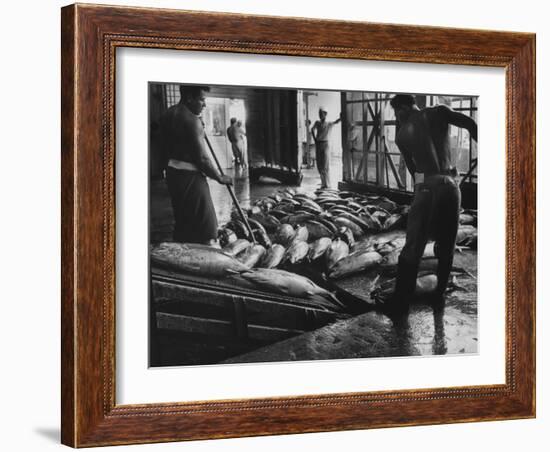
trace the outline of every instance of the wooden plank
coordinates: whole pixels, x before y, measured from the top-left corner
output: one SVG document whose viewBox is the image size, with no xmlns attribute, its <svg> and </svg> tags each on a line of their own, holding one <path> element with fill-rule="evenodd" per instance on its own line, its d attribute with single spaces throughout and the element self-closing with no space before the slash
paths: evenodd
<svg viewBox="0 0 550 452">
<path fill-rule="evenodd" d="M 232 295 L 206 290 L 155 282 L 154 287 L 156 310 L 173 314 L 196 315 L 221 320 L 228 320 L 234 317 L 234 301 Z M 288 304 L 246 296 L 242 296 L 243 307 L 246 311 L 246 316 L 258 324 L 302 329 L 309 330 L 318 328 L 334 321 L 336 317 L 334 313 L 319 309 Z"/>
<path fill-rule="evenodd" d="M 163 313 L 157 313 L 157 327 L 161 330 L 168 330 L 183 331 L 187 333 L 202 334 L 216 336 L 236 337 L 234 326 L 232 322 L 226 321 L 208 319 Z M 252 324 L 248 326 L 248 337 L 253 340 L 257 340 L 274 342 L 288 338 L 300 334 L 304 334 L 303 330 L 279 328 Z"/>
<path fill-rule="evenodd" d="M 243 297 L 233 296 L 234 318 L 234 322 L 235 330 L 237 337 L 242 338 L 248 338 L 248 326 L 247 313 L 245 301 Z"/>
</svg>

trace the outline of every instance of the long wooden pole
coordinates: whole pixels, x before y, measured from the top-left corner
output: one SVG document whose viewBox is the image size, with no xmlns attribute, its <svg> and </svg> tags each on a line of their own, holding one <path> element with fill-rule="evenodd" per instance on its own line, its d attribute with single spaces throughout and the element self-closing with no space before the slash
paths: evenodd
<svg viewBox="0 0 550 452">
<path fill-rule="evenodd" d="M 234 204 L 238 211 L 250 235 L 251 239 L 253 243 L 257 243 L 253 233 L 251 227 L 245 214 L 239 204 L 235 194 L 231 186 L 226 184 L 226 186 L 230 194 Z M 218 159 L 208 138 L 205 132 L 204 138 L 210 150 L 218 169 L 223 177 L 224 173 Z"/>
</svg>

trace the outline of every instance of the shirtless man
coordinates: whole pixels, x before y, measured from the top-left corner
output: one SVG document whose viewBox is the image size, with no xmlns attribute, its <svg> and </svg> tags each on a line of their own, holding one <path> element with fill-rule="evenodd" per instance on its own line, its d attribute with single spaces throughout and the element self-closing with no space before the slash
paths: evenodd
<svg viewBox="0 0 550 452">
<path fill-rule="evenodd" d="M 179 103 L 169 108 L 161 119 L 161 130 L 162 150 L 168 161 L 166 176 L 174 214 L 175 222 L 173 240 L 179 242 L 211 244 L 217 237 L 217 219 L 206 177 L 210 177 L 221 184 L 232 184 L 232 178 L 221 174 L 212 164 L 205 145 L 205 131 L 200 116 L 206 105 L 205 97 L 210 87 L 200 86 L 188 86 L 180 85 L 181 99 Z"/>
<path fill-rule="evenodd" d="M 327 111 L 324 107 L 319 107 L 319 117 L 320 119 L 315 122 L 311 130 L 311 133 L 315 143 L 316 153 L 316 161 L 321 180 L 321 188 L 330 188 L 330 179 L 329 175 L 330 169 L 330 152 L 329 143 L 330 133 L 334 125 L 341 121 L 341 117 L 332 122 L 326 121 Z"/>
<path fill-rule="evenodd" d="M 404 314 L 408 312 L 409 299 L 414 293 L 419 264 L 429 237 L 433 235 L 436 243 L 438 262 L 437 274 L 438 282 L 434 300 L 442 301 L 452 266 L 459 219 L 459 212 L 461 201 L 460 189 L 454 178 L 457 176 L 456 168 L 451 167 L 451 150 L 449 132 L 449 124 L 468 130 L 472 138 L 477 142 L 477 125 L 473 119 L 444 105 L 440 105 L 419 110 L 412 95 L 398 94 L 390 102 L 400 127 L 396 136 L 396 142 L 410 172 L 414 176 L 415 194 L 408 216 L 406 242 L 399 258 L 397 279 L 394 293 L 386 302 L 386 307 L 389 312 Z"/>
</svg>

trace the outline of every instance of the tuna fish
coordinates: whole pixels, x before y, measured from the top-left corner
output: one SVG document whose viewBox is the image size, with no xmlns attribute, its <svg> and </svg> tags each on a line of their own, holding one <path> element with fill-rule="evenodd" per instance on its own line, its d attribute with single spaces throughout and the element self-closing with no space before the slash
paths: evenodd
<svg viewBox="0 0 550 452">
<path fill-rule="evenodd" d="M 469 240 L 474 234 L 477 235 L 477 230 L 474 226 L 468 225 L 461 225 L 458 230 L 457 233 L 456 243 L 459 244 L 463 244 Z"/>
<path fill-rule="evenodd" d="M 417 278 L 414 297 L 419 298 L 434 293 L 437 286 L 437 275 L 430 273 Z M 377 287 L 371 292 L 371 296 L 376 302 L 380 302 L 380 299 L 387 299 L 395 290 L 395 280 L 390 280 Z"/>
<path fill-rule="evenodd" d="M 269 232 L 275 231 L 281 223 L 277 218 L 273 216 L 268 214 L 262 213 L 263 214 L 258 214 L 251 217 L 251 219 L 255 220 L 259 223 Z"/>
<path fill-rule="evenodd" d="M 349 228 L 345 226 L 342 226 L 338 228 L 337 232 L 336 237 L 341 239 L 345 241 L 351 249 L 355 244 L 355 240 L 352 232 Z"/>
<path fill-rule="evenodd" d="M 328 249 L 332 243 L 331 239 L 326 237 L 322 237 L 309 245 L 308 259 L 311 261 L 314 261 L 322 257 Z"/>
<path fill-rule="evenodd" d="M 386 219 L 383 225 L 384 230 L 396 229 L 397 228 L 404 226 L 406 219 L 407 218 L 403 215 L 399 214 L 392 214 L 391 216 Z"/>
<path fill-rule="evenodd" d="M 349 220 L 361 228 L 364 233 L 366 233 L 372 231 L 372 227 L 366 222 L 361 219 L 357 214 L 351 213 L 343 213 L 338 216 L 345 218 Z"/>
<path fill-rule="evenodd" d="M 302 213 L 300 214 L 294 214 L 288 215 L 288 216 L 281 219 L 282 224 L 283 223 L 287 223 L 293 226 L 295 226 L 299 224 L 303 224 L 304 222 L 315 218 L 315 215 L 311 213 Z"/>
<path fill-rule="evenodd" d="M 379 207 L 384 209 L 389 212 L 393 212 L 397 206 L 398 205 L 394 202 L 388 199 L 389 198 L 381 197 L 376 203 Z"/>
<path fill-rule="evenodd" d="M 347 218 L 346 218 L 339 216 L 334 219 L 334 224 L 338 226 L 344 226 L 348 228 L 352 231 L 354 238 L 356 239 L 364 235 L 362 228 L 352 221 Z"/>
<path fill-rule="evenodd" d="M 362 209 L 362 205 L 354 201 L 348 201 L 347 206 L 355 211 L 359 209 L 360 210 Z"/>
<path fill-rule="evenodd" d="M 295 193 L 297 194 L 293 197 L 298 200 L 301 199 L 305 199 L 314 201 L 315 197 L 309 194 L 303 192 L 299 193 Z"/>
<path fill-rule="evenodd" d="M 204 245 L 175 243 L 165 242 L 152 249 L 150 255 L 153 262 L 188 273 L 204 276 L 221 277 L 243 272 L 248 270 L 248 268 L 232 256 L 219 249 Z"/>
<path fill-rule="evenodd" d="M 258 229 L 267 234 L 267 232 L 264 227 L 263 225 L 253 218 L 249 218 L 248 220 L 250 225 L 253 230 L 256 229 Z"/>
<path fill-rule="evenodd" d="M 266 205 L 270 205 L 270 203 L 262 202 L 261 204 L 252 206 L 247 212 L 249 216 L 251 215 L 260 214 L 262 211 L 262 207 L 266 208 L 265 207 Z"/>
<path fill-rule="evenodd" d="M 283 262 L 288 262 L 291 264 L 295 264 L 301 262 L 307 255 L 309 251 L 309 247 L 306 241 L 299 240 L 294 240 L 287 250 L 286 250 L 285 254 L 283 258 Z"/>
<path fill-rule="evenodd" d="M 245 239 L 250 240 L 252 239 L 248 230 L 245 224 L 241 221 L 237 219 L 233 219 L 231 222 L 227 223 L 226 227 L 228 227 L 235 232 L 238 238 L 241 239 Z"/>
<path fill-rule="evenodd" d="M 370 231 L 379 231 L 383 229 L 382 225 L 379 220 L 378 218 L 372 216 L 368 211 L 364 210 L 356 216 L 368 225 Z"/>
<path fill-rule="evenodd" d="M 289 224 L 281 224 L 278 228 L 276 232 L 274 237 L 274 241 L 281 244 L 286 247 L 290 244 L 294 237 L 296 233 L 293 227 Z"/>
<path fill-rule="evenodd" d="M 395 239 L 384 243 L 377 246 L 376 249 L 377 252 L 384 256 L 390 253 L 395 250 L 401 250 L 405 244 L 406 238 L 404 237 L 399 237 Z"/>
<path fill-rule="evenodd" d="M 462 225 L 474 225 L 475 221 L 476 223 L 476 219 L 473 215 L 465 213 L 461 213 L 459 219 L 459 223 Z"/>
<path fill-rule="evenodd" d="M 406 236 L 406 232 L 401 230 L 397 230 L 393 231 L 389 231 L 376 234 L 370 237 L 374 245 L 379 246 L 383 244 L 399 238 L 402 238 Z"/>
<path fill-rule="evenodd" d="M 235 232 L 228 228 L 223 228 L 218 232 L 218 237 L 220 245 L 222 248 L 236 241 L 237 239 Z"/>
<path fill-rule="evenodd" d="M 329 247 L 325 254 L 325 258 L 328 270 L 332 268 L 339 260 L 343 258 L 349 254 L 349 247 L 347 243 L 340 239 L 335 239 Z"/>
<path fill-rule="evenodd" d="M 307 227 L 303 226 L 299 226 L 296 228 L 296 232 L 293 241 L 297 241 L 300 240 L 306 242 L 308 242 L 307 241 L 309 237 L 309 233 Z"/>
<path fill-rule="evenodd" d="M 279 220 L 280 220 L 284 217 L 288 216 L 288 212 L 286 212 L 277 208 L 278 209 L 274 209 L 270 210 L 269 214 L 275 217 Z"/>
<path fill-rule="evenodd" d="M 391 214 L 383 212 L 382 210 L 378 210 L 371 214 L 372 218 L 374 218 L 377 220 L 383 225 L 387 219 L 391 216 Z"/>
<path fill-rule="evenodd" d="M 270 249 L 268 249 L 266 253 L 261 260 L 258 267 L 271 269 L 277 267 L 281 262 L 285 253 L 285 249 L 282 245 L 278 244 L 274 244 Z"/>
<path fill-rule="evenodd" d="M 333 235 L 337 233 L 338 232 L 338 228 L 331 222 L 330 217 L 320 215 L 314 220 L 324 225 Z"/>
<path fill-rule="evenodd" d="M 237 256 L 237 260 L 244 264 L 249 269 L 254 267 L 263 256 L 266 252 L 266 249 L 261 245 L 255 244 L 248 247 L 245 251 L 241 253 Z"/>
<path fill-rule="evenodd" d="M 282 201 L 282 197 L 278 194 L 274 194 L 269 197 L 275 201 L 275 203 L 279 204 Z"/>
<path fill-rule="evenodd" d="M 242 277 L 252 282 L 262 289 L 271 291 L 296 298 L 315 299 L 317 295 L 324 300 L 323 306 L 333 308 L 342 308 L 341 304 L 335 296 L 326 290 L 318 286 L 307 278 L 287 271 L 275 269 L 257 269 L 253 271 L 242 273 Z"/>
<path fill-rule="evenodd" d="M 336 264 L 332 266 L 329 272 L 328 277 L 333 279 L 342 278 L 342 277 L 365 271 L 378 265 L 382 261 L 382 257 L 379 253 L 372 251 L 357 251 L 339 260 Z"/>
<path fill-rule="evenodd" d="M 224 247 L 222 251 L 231 256 L 235 256 L 243 251 L 249 247 L 251 243 L 248 240 L 244 239 L 239 239 Z"/>
<path fill-rule="evenodd" d="M 316 240 L 323 237 L 330 237 L 333 235 L 330 229 L 323 224 L 318 221 L 311 220 L 305 223 L 305 227 L 307 228 L 308 232 L 308 240 Z"/>
<path fill-rule="evenodd" d="M 259 244 L 266 248 L 272 247 L 272 243 L 268 235 L 265 231 L 266 230 L 257 229 L 253 229 L 253 234 L 256 241 Z"/>
<path fill-rule="evenodd" d="M 316 213 L 321 213 L 323 210 L 315 201 L 307 199 L 302 199 L 300 200 L 302 208 L 306 207 L 310 209 Z"/>
</svg>

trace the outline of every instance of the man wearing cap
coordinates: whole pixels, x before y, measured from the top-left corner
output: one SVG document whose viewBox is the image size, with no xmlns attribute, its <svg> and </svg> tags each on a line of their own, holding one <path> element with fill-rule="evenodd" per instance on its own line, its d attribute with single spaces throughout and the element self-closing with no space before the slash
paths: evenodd
<svg viewBox="0 0 550 452">
<path fill-rule="evenodd" d="M 457 173 L 456 168 L 452 167 L 449 126 L 453 125 L 468 130 L 472 139 L 477 142 L 477 125 L 473 119 L 444 105 L 419 109 L 412 95 L 400 94 L 393 97 L 390 102 L 394 110 L 399 127 L 395 140 L 410 172 L 414 176 L 415 194 L 408 216 L 406 242 L 399 257 L 397 278 L 394 293 L 384 301 L 389 314 L 408 314 L 409 298 L 414 294 L 419 264 L 430 235 L 435 239 L 438 262 L 436 291 L 433 295 L 434 301 L 442 303 L 453 261 L 461 200 L 460 188 L 455 180 Z"/>
<path fill-rule="evenodd" d="M 200 115 L 205 107 L 205 97 L 210 87 L 202 86 L 188 86 L 180 85 L 181 98 L 179 103 L 169 108 L 161 119 L 161 129 L 162 151 L 168 160 L 166 171 L 167 184 L 172 203 L 175 222 L 173 240 L 179 242 L 211 244 L 217 237 L 217 219 L 206 177 L 210 177 L 221 184 L 232 185 L 232 179 L 219 173 L 212 163 L 205 146 L 205 131 Z"/>
<path fill-rule="evenodd" d="M 331 130 L 334 125 L 341 121 L 341 117 L 332 122 L 326 121 L 327 111 L 324 107 L 319 107 L 319 117 L 320 119 L 315 122 L 311 130 L 311 133 L 315 143 L 316 151 L 316 158 L 317 166 L 321 179 L 321 188 L 326 188 L 330 187 L 330 178 L 329 174 L 330 162 L 330 156 L 329 139 Z"/>
</svg>

